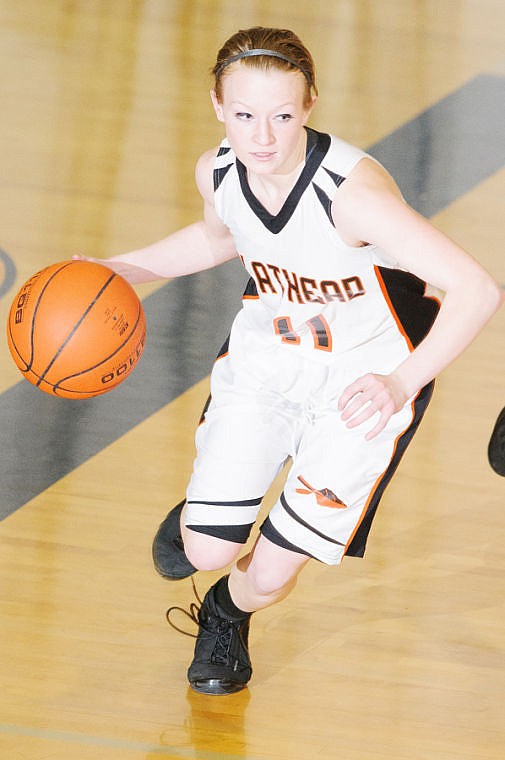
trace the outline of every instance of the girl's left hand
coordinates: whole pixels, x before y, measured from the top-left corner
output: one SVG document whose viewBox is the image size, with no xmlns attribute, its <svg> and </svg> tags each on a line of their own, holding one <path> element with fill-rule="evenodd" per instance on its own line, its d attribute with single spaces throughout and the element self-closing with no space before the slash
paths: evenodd
<svg viewBox="0 0 505 760">
<path fill-rule="evenodd" d="M 371 418 L 374 414 L 379 413 L 380 417 L 375 427 L 366 434 L 365 439 L 369 441 L 382 431 L 393 414 L 399 411 L 409 398 L 398 380 L 392 375 L 383 375 L 368 373 L 350 384 L 343 392 L 338 403 L 338 409 L 342 412 L 341 419 L 347 422 L 347 427 L 352 428 L 357 426 Z"/>
</svg>

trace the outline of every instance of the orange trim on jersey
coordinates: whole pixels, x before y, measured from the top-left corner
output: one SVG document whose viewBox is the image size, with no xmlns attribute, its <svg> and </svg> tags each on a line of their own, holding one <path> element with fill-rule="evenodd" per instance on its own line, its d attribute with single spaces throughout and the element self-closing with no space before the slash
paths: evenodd
<svg viewBox="0 0 505 760">
<path fill-rule="evenodd" d="M 374 269 L 376 276 L 378 282 L 385 300 L 401 334 L 404 338 L 410 351 L 414 351 L 414 347 L 401 322 L 394 308 L 380 271 L 377 265 L 374 265 Z"/>
<path fill-rule="evenodd" d="M 370 503 L 387 472 L 396 455 L 398 443 L 401 438 L 409 429 L 415 419 L 415 403 L 421 392 L 420 390 L 411 403 L 412 418 L 406 428 L 398 434 L 395 440 L 391 456 L 387 466 L 376 480 L 367 499 L 361 514 L 347 543 L 344 550 L 344 557 L 367 513 Z"/>
</svg>

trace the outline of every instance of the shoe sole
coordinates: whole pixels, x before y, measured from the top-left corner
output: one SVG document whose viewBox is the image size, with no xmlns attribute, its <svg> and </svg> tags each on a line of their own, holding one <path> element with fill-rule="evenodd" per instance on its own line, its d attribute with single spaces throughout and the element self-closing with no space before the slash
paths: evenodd
<svg viewBox="0 0 505 760">
<path fill-rule="evenodd" d="M 161 577 L 167 580 L 174 581 L 182 580 L 189 577 L 197 571 L 194 568 L 186 573 L 177 574 L 169 574 L 157 565 L 153 557 L 153 564 L 156 571 Z"/>
<path fill-rule="evenodd" d="M 223 696 L 236 693 L 247 687 L 247 683 L 243 684 L 234 682 L 226 681 L 219 679 L 206 679 L 200 680 L 190 681 L 190 685 L 193 690 L 199 693 L 214 696 Z"/>
</svg>

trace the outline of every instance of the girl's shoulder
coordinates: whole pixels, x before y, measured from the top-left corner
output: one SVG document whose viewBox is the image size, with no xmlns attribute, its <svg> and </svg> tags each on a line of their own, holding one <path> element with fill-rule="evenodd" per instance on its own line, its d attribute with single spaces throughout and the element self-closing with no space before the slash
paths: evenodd
<svg viewBox="0 0 505 760">
<path fill-rule="evenodd" d="M 369 156 L 364 150 L 349 142 L 330 133 L 330 144 L 324 165 L 333 165 L 336 171 L 343 177 L 347 177 L 358 163 L 364 158 Z"/>
<path fill-rule="evenodd" d="M 210 201 L 213 197 L 214 185 L 213 177 L 215 166 L 216 156 L 219 151 L 219 147 L 214 147 L 204 152 L 197 161 L 195 168 L 195 178 L 197 186 L 201 194 L 205 199 Z"/>
</svg>

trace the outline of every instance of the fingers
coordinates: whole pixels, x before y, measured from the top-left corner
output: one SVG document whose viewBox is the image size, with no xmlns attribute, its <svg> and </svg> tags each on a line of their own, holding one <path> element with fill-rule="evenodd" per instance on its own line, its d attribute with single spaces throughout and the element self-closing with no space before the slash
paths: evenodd
<svg viewBox="0 0 505 760">
<path fill-rule="evenodd" d="M 379 377 L 371 374 L 367 374 L 359 378 L 345 389 L 339 400 L 338 407 L 342 412 L 341 418 L 345 421 L 349 420 L 348 426 L 353 427 L 367 420 L 377 411 L 381 410 L 390 400 L 390 396 L 386 383 Z"/>
<path fill-rule="evenodd" d="M 392 415 L 401 408 L 395 395 L 395 387 L 388 376 L 368 374 L 359 378 L 345 389 L 340 398 L 338 404 L 342 420 L 346 422 L 348 428 L 354 428 L 364 423 L 379 412 L 379 418 L 376 424 L 365 436 L 366 441 L 375 437 L 384 429 Z"/>
<path fill-rule="evenodd" d="M 367 432 L 365 436 L 365 440 L 369 441 L 378 435 L 384 429 L 392 414 L 381 414 L 379 420 L 373 429 Z"/>
<path fill-rule="evenodd" d="M 349 385 L 343 392 L 339 399 L 338 406 L 339 410 L 343 411 L 349 402 L 357 393 L 362 392 L 363 388 L 363 384 L 367 381 L 369 376 L 365 375 Z"/>
</svg>

